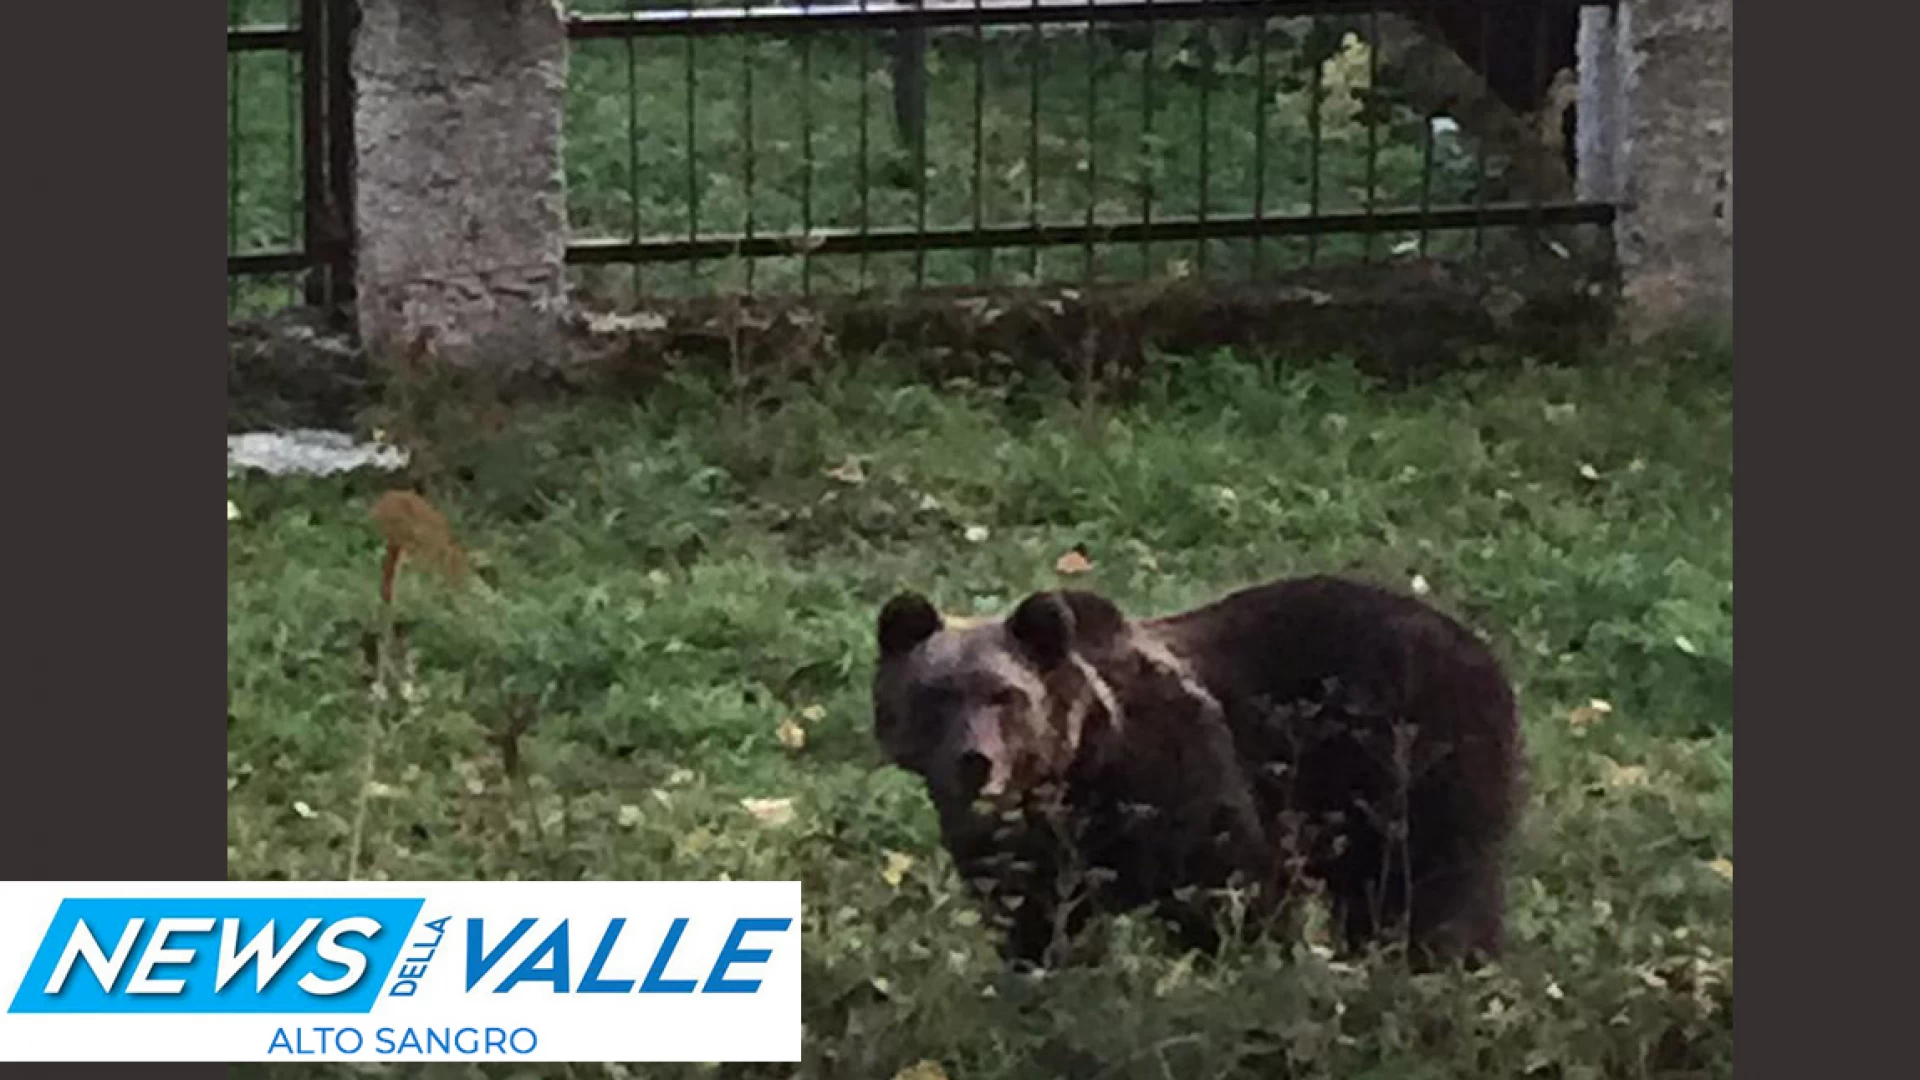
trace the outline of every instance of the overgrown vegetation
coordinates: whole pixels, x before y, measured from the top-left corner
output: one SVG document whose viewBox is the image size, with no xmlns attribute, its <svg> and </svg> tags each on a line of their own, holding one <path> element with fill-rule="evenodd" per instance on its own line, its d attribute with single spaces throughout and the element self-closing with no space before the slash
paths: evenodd
<svg viewBox="0 0 1920 1080">
<path fill-rule="evenodd" d="M 1628 1077 L 1732 1075 L 1731 359 L 1710 352 L 1578 369 L 1539 364 L 1388 390 L 1339 363 L 1279 366 L 1233 356 L 1164 358 L 1137 398 L 1074 403 L 1057 385 L 927 385 L 883 360 L 845 366 L 801 388 L 682 376 L 635 405 L 603 401 L 528 409 L 423 491 L 445 524 L 391 500 L 372 518 L 380 481 L 236 479 L 229 536 L 230 872 L 235 879 L 797 878 L 805 884 L 805 1063 L 720 1069 L 719 1075 L 835 1077 Z M 1512 953 L 1483 973 L 1411 976 L 1390 961 L 1330 957 L 1312 934 L 1206 961 L 1169 952 L 1148 925 L 1120 923 L 1109 962 L 1035 981 L 1005 975 L 937 844 L 930 806 L 906 776 L 877 767 L 865 689 L 877 605 L 908 584 L 956 611 L 989 612 L 1062 579 L 1062 567 L 1140 613 L 1174 609 L 1273 574 L 1342 568 L 1420 590 L 1488 632 L 1520 685 L 1532 775 L 1527 827 L 1512 870 Z M 458 546 L 460 559 L 400 563 L 391 610 L 381 603 L 382 562 L 395 543 Z M 712 1070 L 577 1065 L 551 1075 L 708 1075 Z"/>
</svg>

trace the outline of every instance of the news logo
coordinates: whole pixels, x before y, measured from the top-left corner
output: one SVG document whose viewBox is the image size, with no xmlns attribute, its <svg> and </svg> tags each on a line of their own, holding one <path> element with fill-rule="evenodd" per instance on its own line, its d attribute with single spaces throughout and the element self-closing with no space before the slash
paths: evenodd
<svg viewBox="0 0 1920 1080">
<path fill-rule="evenodd" d="M 798 1061 L 800 1041 L 799 884 L 738 882 L 407 884 L 385 883 L 0 883 L 0 1061 L 522 1060 L 527 1061 Z"/>
</svg>

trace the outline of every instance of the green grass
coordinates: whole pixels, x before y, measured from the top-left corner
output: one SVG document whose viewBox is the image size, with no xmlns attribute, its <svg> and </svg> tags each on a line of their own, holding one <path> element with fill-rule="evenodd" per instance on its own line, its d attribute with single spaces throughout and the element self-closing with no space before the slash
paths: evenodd
<svg viewBox="0 0 1920 1080">
<path fill-rule="evenodd" d="M 1073 27 L 951 30 L 932 36 L 928 51 L 925 224 L 935 228 L 1001 225 L 1116 223 L 1208 215 L 1329 213 L 1473 203 L 1479 190 L 1491 201 L 1509 195 L 1509 163 L 1496 151 L 1483 162 L 1463 135 L 1435 136 L 1431 179 L 1422 185 L 1428 136 L 1422 115 L 1401 100 L 1388 70 L 1372 85 L 1363 20 L 1269 19 L 1262 48 L 1232 49 L 1229 26 L 1177 21 L 1158 26 L 1151 49 Z M 914 159 L 894 123 L 890 35 L 834 33 L 787 39 L 771 36 L 576 42 L 570 57 L 564 156 L 571 224 L 577 238 L 793 233 L 812 229 L 913 228 L 922 220 Z M 1368 244 L 1357 236 L 1192 242 L 927 253 L 719 260 L 684 266 L 576 269 L 575 284 L 603 302 L 746 289 L 765 292 L 887 290 L 916 285 L 959 285 L 1205 276 L 1241 279 L 1255 272 L 1412 254 L 1418 234 L 1388 233 Z M 230 121 L 231 250 L 260 250 L 298 242 L 297 66 L 278 54 L 251 54 L 231 64 L 230 89 L 242 115 Z M 1452 258 L 1523 251 L 1513 231 L 1430 233 L 1427 255 Z M 233 309 L 251 315 L 290 301 L 292 277 L 236 284 Z M 236 22 L 281 21 L 286 0 L 234 0 Z M 621 0 L 571 4 L 578 11 L 620 10 Z"/>
<path fill-rule="evenodd" d="M 235 879 L 798 878 L 805 886 L 805 1064 L 720 1070 L 722 1075 L 887 1077 L 925 1058 L 955 1077 L 1617 1077 L 1731 1075 L 1732 863 L 1732 828 L 1731 360 L 1718 355 L 1580 369 L 1537 365 L 1388 391 L 1338 363 L 1277 368 L 1220 357 L 1173 360 L 1138 399 L 1077 408 L 1050 386 L 931 388 L 878 360 L 747 402 L 715 381 L 685 378 L 637 403 L 576 403 L 524 412 L 463 485 L 433 490 L 479 570 L 465 589 L 403 570 L 397 607 L 410 628 L 403 693 L 370 699 L 358 642 L 378 621 L 379 541 L 367 516 L 374 481 L 238 479 L 229 488 L 244 516 L 229 527 L 230 871 Z M 1438 602 L 1489 633 L 1520 686 L 1532 769 L 1532 801 L 1512 876 L 1512 954 L 1489 973 L 1411 977 L 1390 962 L 1332 963 L 1302 941 L 1274 942 L 1200 965 L 1170 953 L 1144 925 L 1121 923 L 1112 960 L 1036 983 L 1005 977 L 938 846 L 930 807 L 910 777 L 880 767 L 867 728 L 872 619 L 886 595 L 911 585 L 953 610 L 989 612 L 1056 580 L 1055 558 L 1084 543 L 1096 566 L 1084 579 L 1139 614 L 1175 609 L 1274 574 L 1345 568 L 1404 585 L 1419 574 Z M 520 791 L 489 739 L 516 694 L 539 702 Z M 741 807 L 743 798 L 791 798 L 793 821 L 769 828 Z M 810 713 L 803 750 L 782 747 L 779 725 Z M 702 1069 L 608 1069 L 603 1075 L 702 1075 Z M 1569 717 L 1596 698 L 1613 707 L 1587 726 Z M 895 851 L 914 860 L 895 885 L 883 873 Z"/>
</svg>

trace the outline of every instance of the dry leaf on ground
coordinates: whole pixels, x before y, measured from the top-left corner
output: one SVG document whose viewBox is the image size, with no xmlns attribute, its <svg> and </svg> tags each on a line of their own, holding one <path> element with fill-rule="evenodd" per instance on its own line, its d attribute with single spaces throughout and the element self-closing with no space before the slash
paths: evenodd
<svg viewBox="0 0 1920 1080">
<path fill-rule="evenodd" d="M 1055 568 L 1058 573 L 1069 576 L 1087 573 L 1094 565 L 1082 547 L 1075 547 L 1062 555 L 1056 560 Z"/>
<path fill-rule="evenodd" d="M 741 800 L 741 806 L 758 821 L 768 827 L 779 827 L 790 823 L 794 816 L 793 800 L 789 798 L 757 798 L 749 797 Z"/>
<path fill-rule="evenodd" d="M 1569 715 L 1569 724 L 1578 732 L 1582 732 L 1602 721 L 1612 710 L 1611 704 L 1603 699 L 1594 698 L 1585 704 L 1572 709 Z"/>
<path fill-rule="evenodd" d="M 804 728 L 792 718 L 786 718 L 781 721 L 776 730 L 777 739 L 784 748 L 791 752 L 797 752 L 805 748 L 807 737 Z"/>
<path fill-rule="evenodd" d="M 1608 786 L 1615 788 L 1643 788 L 1649 786 L 1650 776 L 1649 769 L 1643 765 L 1623 765 L 1608 759 L 1604 761 L 1605 779 Z"/>
<path fill-rule="evenodd" d="M 830 478 L 842 483 L 850 485 L 859 485 L 865 483 L 866 475 L 862 466 L 856 458 L 849 458 L 841 464 L 825 471 L 826 475 Z"/>
<path fill-rule="evenodd" d="M 904 853 L 889 851 L 886 855 L 885 865 L 881 873 L 883 878 L 889 886 L 898 889 L 906 874 L 915 863 L 914 857 Z"/>
</svg>

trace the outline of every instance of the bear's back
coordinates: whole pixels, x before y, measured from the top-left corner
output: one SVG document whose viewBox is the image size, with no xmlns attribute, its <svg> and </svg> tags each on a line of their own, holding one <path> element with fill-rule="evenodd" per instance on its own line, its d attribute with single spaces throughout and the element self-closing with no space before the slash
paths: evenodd
<svg viewBox="0 0 1920 1080">
<path fill-rule="evenodd" d="M 1253 727 L 1269 728 L 1274 707 L 1323 704 L 1385 720 L 1396 716 L 1422 723 L 1436 734 L 1463 726 L 1491 733 L 1510 727 L 1516 721 L 1510 685 L 1486 642 L 1454 618 L 1417 598 L 1359 581 L 1330 575 L 1281 580 L 1241 590 L 1192 611 L 1140 624 L 1157 641 L 1180 659 L 1224 708 L 1229 725 L 1244 739 Z M 1475 705 L 1463 712 L 1456 704 L 1468 701 Z"/>
</svg>

